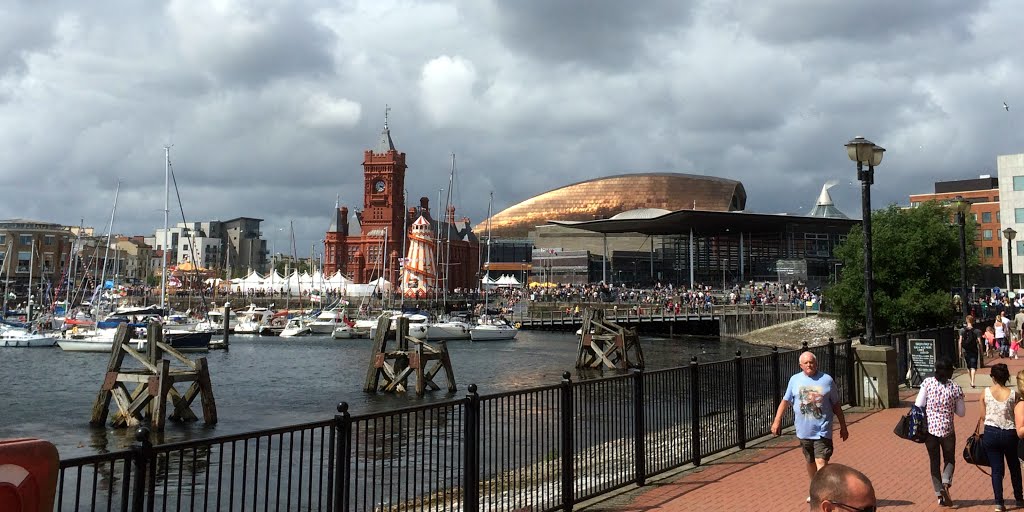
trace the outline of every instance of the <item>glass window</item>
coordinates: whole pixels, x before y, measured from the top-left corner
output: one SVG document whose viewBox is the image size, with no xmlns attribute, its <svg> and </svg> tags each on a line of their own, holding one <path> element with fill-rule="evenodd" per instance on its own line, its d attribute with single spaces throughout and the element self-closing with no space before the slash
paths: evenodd
<svg viewBox="0 0 1024 512">
<path fill-rule="evenodd" d="M 972 218 L 975 223 L 976 224 L 977 224 L 979 219 L 977 213 L 973 213 L 972 211 L 971 216 Z"/>
<path fill-rule="evenodd" d="M 995 213 L 996 213 L 996 222 L 1001 222 L 1000 213 L 1001 212 L 997 210 Z"/>
<path fill-rule="evenodd" d="M 992 213 L 990 212 L 983 212 L 982 215 L 982 222 L 985 223 L 991 223 L 992 221 Z"/>
<path fill-rule="evenodd" d="M 983 240 L 984 240 L 988 241 L 993 239 L 993 234 L 992 230 L 988 229 L 990 230 L 983 230 Z"/>
<path fill-rule="evenodd" d="M 1024 249 L 1024 241 L 1022 241 L 1018 240 L 1017 242 L 1016 240 L 1016 254 L 1020 255 Z"/>
<path fill-rule="evenodd" d="M 984 258 L 988 259 L 993 257 L 994 252 L 992 247 L 985 247 L 984 250 Z"/>
<path fill-rule="evenodd" d="M 51 246 L 55 244 L 55 236 L 51 235 L 45 235 L 44 238 L 44 245 L 49 246 Z"/>
<path fill-rule="evenodd" d="M 1013 191 L 1024 191 L 1024 176 L 1013 176 Z"/>
<path fill-rule="evenodd" d="M 6 245 L 6 234 L 0 234 L 0 245 Z"/>
<path fill-rule="evenodd" d="M 32 243 L 33 238 L 31 234 L 21 234 L 19 237 L 19 243 L 22 245 L 31 245 Z"/>
<path fill-rule="evenodd" d="M 0 251 L 0 264 L 1 264 L 5 261 L 6 253 L 5 251 Z"/>
<path fill-rule="evenodd" d="M 1015 208 L 1014 211 L 1015 223 L 1024 223 L 1024 208 Z"/>
<path fill-rule="evenodd" d="M 31 259 L 31 251 L 18 251 L 18 261 L 17 272 L 28 272 Z"/>
</svg>

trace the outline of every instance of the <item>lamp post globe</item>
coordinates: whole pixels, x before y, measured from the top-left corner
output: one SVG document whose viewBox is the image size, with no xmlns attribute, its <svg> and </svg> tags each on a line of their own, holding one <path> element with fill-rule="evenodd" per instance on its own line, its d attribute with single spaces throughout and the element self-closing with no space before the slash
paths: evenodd
<svg viewBox="0 0 1024 512">
<path fill-rule="evenodd" d="M 856 162 L 858 180 L 861 182 L 863 240 L 865 292 L 865 344 L 874 346 L 874 320 L 872 254 L 872 245 L 870 193 L 870 187 L 873 183 L 874 167 L 880 165 L 885 149 L 877 145 L 861 136 L 857 136 L 845 144 L 848 156 L 851 160 Z"/>
</svg>

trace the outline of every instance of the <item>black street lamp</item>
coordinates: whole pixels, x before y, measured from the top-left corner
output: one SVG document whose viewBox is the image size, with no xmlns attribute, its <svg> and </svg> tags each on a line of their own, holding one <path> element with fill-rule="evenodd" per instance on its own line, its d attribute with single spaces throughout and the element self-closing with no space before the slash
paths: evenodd
<svg viewBox="0 0 1024 512">
<path fill-rule="evenodd" d="M 1012 260 L 1012 246 L 1011 244 L 1016 235 L 1016 231 L 1012 227 L 1008 227 L 1003 230 L 1004 239 L 1005 238 L 1007 242 L 1006 260 L 1008 265 L 1007 282 L 1007 293 L 1012 289 L 1012 277 L 1013 273 Z"/>
<path fill-rule="evenodd" d="M 961 274 L 960 282 L 962 302 L 962 319 L 965 319 L 968 313 L 970 301 L 968 300 L 967 287 L 967 269 L 966 246 L 966 236 L 965 232 L 966 216 L 971 207 L 971 203 L 960 196 L 956 196 L 953 203 L 956 214 L 957 225 L 959 229 Z"/>
<path fill-rule="evenodd" d="M 874 292 L 872 267 L 870 187 L 873 183 L 874 167 L 880 165 L 885 149 L 859 135 L 846 144 L 849 158 L 857 163 L 857 177 L 861 181 L 862 201 L 862 222 L 864 238 L 865 313 L 865 344 L 874 346 L 873 292 Z M 867 169 L 863 169 L 866 163 Z"/>
</svg>

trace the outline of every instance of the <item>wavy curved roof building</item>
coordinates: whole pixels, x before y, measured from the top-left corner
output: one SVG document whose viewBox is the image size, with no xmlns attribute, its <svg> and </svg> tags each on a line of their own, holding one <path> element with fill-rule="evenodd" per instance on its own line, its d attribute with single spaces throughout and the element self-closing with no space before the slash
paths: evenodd
<svg viewBox="0 0 1024 512">
<path fill-rule="evenodd" d="M 646 208 L 673 211 L 687 209 L 718 211 L 736 211 L 745 209 L 746 195 L 742 182 L 716 177 L 678 173 L 639 173 L 603 177 L 576 183 L 543 193 L 514 205 L 492 216 L 490 220 L 493 236 L 505 238 L 523 238 L 535 226 L 545 224 L 550 220 L 579 221 L 607 218 L 626 211 Z M 478 232 L 486 231 L 486 219 L 473 229 Z"/>
</svg>

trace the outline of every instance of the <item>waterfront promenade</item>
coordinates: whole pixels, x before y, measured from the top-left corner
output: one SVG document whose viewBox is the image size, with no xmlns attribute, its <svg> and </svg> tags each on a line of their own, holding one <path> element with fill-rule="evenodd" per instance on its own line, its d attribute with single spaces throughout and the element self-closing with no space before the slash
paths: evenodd
<svg viewBox="0 0 1024 512">
<path fill-rule="evenodd" d="M 706 461 L 700 468 L 683 471 L 612 496 L 606 496 L 575 508 L 589 512 L 606 511 L 691 511 L 734 510 L 807 511 L 808 482 L 803 459 L 793 432 L 789 429 L 779 438 L 766 438 L 742 451 L 734 451 L 725 456 Z M 883 410 L 850 409 L 846 412 L 850 433 L 849 439 L 844 443 L 836 436 L 834 461 L 846 464 L 861 470 L 871 479 L 876 490 L 879 508 L 893 511 L 952 510 L 938 505 L 930 484 L 927 453 L 924 445 L 897 438 L 892 431 L 900 416 L 906 412 L 917 390 L 901 389 L 902 407 Z M 957 447 L 956 469 L 951 493 L 956 510 L 989 511 L 994 509 L 990 477 L 964 461 L 960 455 L 965 441 L 977 424 L 980 412 L 979 397 L 989 381 L 987 368 L 979 370 L 976 389 L 970 389 L 968 375 L 958 373 L 956 381 L 961 384 L 967 394 L 967 411 L 964 418 L 956 417 Z M 992 362 L 1005 362 L 1011 371 L 1011 385 L 1016 372 L 1024 368 L 1024 360 L 999 359 Z M 1014 510 L 1012 490 L 1007 475 L 1003 481 L 1008 510 Z"/>
</svg>

